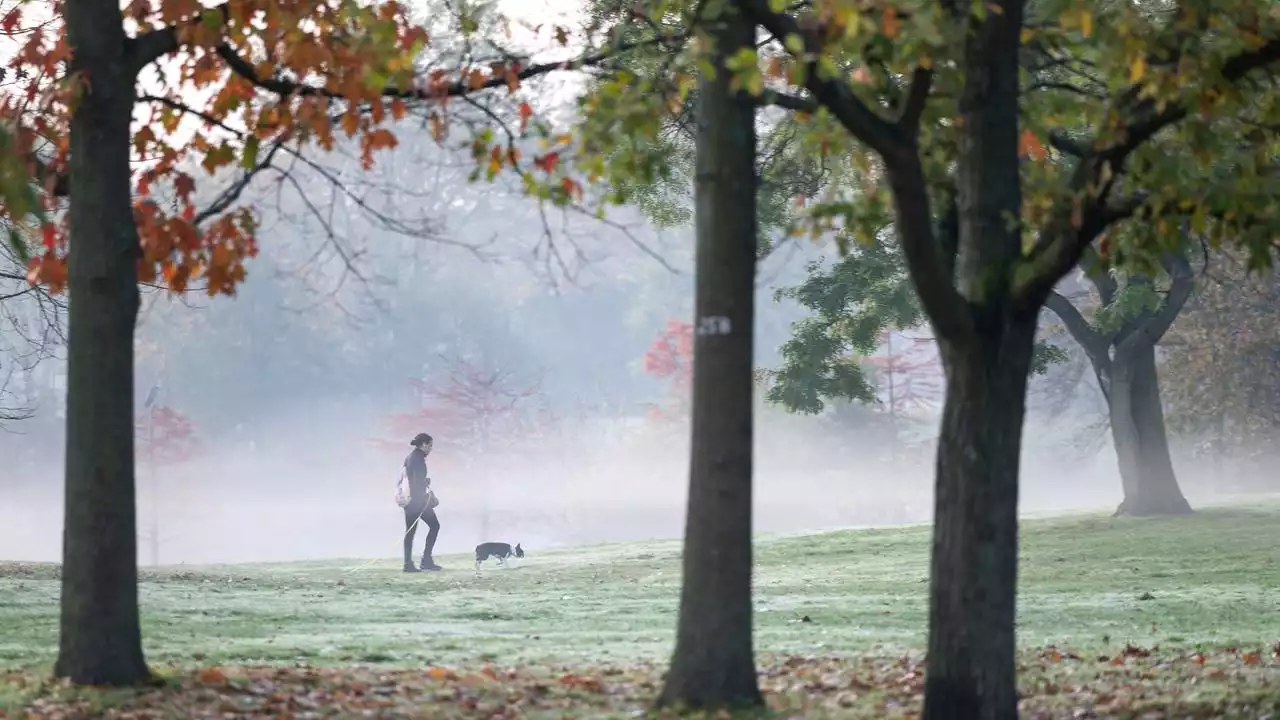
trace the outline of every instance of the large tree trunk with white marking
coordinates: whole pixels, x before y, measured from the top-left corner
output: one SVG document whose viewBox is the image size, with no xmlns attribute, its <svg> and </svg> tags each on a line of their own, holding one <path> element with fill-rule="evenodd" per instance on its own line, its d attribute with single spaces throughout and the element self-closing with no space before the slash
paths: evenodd
<svg viewBox="0 0 1280 720">
<path fill-rule="evenodd" d="M 754 665 L 752 605 L 752 496 L 754 284 L 757 240 L 754 105 L 750 99 L 732 91 L 724 59 L 740 48 L 752 48 L 755 27 L 725 3 L 709 34 L 716 46 L 716 77 L 701 79 L 698 96 L 695 203 L 697 244 L 691 462 L 683 561 L 683 579 L 675 650 L 657 705 L 698 708 L 750 707 L 763 705 Z"/>
</svg>

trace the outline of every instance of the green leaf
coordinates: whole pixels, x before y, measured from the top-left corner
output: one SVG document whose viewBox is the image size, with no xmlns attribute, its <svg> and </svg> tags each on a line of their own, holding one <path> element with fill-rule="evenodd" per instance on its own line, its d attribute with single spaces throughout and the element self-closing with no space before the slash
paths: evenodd
<svg viewBox="0 0 1280 720">
<path fill-rule="evenodd" d="M 11 248 L 17 260 L 25 266 L 30 260 L 30 253 L 26 243 L 21 235 L 13 225 L 8 226 L 8 239 Z"/>
<path fill-rule="evenodd" d="M 217 31 L 222 27 L 223 21 L 223 15 L 222 11 L 215 9 L 208 9 L 201 13 L 201 22 L 206 28 L 212 31 Z"/>
<path fill-rule="evenodd" d="M 255 136 L 251 135 L 245 142 L 241 162 L 241 166 L 247 170 L 252 170 L 257 166 L 260 147 L 260 140 Z"/>
</svg>

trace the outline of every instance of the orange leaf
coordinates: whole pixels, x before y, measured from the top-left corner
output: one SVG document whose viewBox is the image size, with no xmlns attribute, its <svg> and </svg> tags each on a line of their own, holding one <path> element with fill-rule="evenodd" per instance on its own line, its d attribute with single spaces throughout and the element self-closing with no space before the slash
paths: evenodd
<svg viewBox="0 0 1280 720">
<path fill-rule="evenodd" d="M 430 667 L 426 674 L 431 679 L 439 681 L 452 679 L 456 676 L 452 672 L 444 668 L 438 667 Z"/>
<path fill-rule="evenodd" d="M 1246 653 L 1241 656 L 1242 661 L 1247 665 L 1258 665 L 1261 661 L 1261 651 L 1255 650 L 1250 652 Z"/>
<path fill-rule="evenodd" d="M 1024 129 L 1021 134 L 1019 140 L 1019 155 L 1023 157 L 1028 157 L 1039 162 L 1047 157 L 1047 151 L 1034 132 L 1029 129 Z"/>
<path fill-rule="evenodd" d="M 572 198 L 581 199 L 582 195 L 582 189 L 580 185 L 572 179 L 568 177 L 564 177 L 561 182 L 561 186 L 563 191 Z"/>
<path fill-rule="evenodd" d="M 767 68 L 766 73 L 769 77 L 777 78 L 781 78 L 784 74 L 782 55 L 775 55 L 770 58 Z"/>
<path fill-rule="evenodd" d="M 199 681 L 205 684 L 225 684 L 227 680 L 226 676 L 217 668 L 206 668 L 200 672 L 198 677 Z"/>
<path fill-rule="evenodd" d="M 342 126 L 348 137 L 354 136 L 358 129 L 359 125 L 359 116 L 354 108 L 344 114 L 341 121 Z"/>
<path fill-rule="evenodd" d="M 513 93 L 518 89 L 520 82 L 519 74 L 521 67 L 520 62 L 513 62 L 507 69 L 505 78 L 509 93 Z"/>
<path fill-rule="evenodd" d="M 894 7 L 886 4 L 883 9 L 882 22 L 882 32 L 887 38 L 892 39 L 899 34 L 901 26 L 901 22 Z"/>
</svg>

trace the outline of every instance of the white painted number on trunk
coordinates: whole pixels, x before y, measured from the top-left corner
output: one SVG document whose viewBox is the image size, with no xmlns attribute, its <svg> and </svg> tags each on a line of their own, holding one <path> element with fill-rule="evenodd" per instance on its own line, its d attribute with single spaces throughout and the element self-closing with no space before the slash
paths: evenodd
<svg viewBox="0 0 1280 720">
<path fill-rule="evenodd" d="M 722 335 L 728 335 L 731 331 L 731 324 L 729 318 L 722 316 L 704 316 L 699 319 L 696 332 L 699 336 Z"/>
</svg>

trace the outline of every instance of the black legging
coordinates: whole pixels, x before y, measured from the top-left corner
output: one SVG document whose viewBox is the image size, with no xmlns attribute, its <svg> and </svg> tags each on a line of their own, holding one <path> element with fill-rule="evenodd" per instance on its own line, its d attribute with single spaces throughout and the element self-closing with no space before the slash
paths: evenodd
<svg viewBox="0 0 1280 720">
<path fill-rule="evenodd" d="M 406 532 L 404 538 L 404 563 L 408 565 L 412 564 L 412 548 L 417 526 L 417 522 L 420 518 L 427 526 L 429 530 L 424 548 L 423 559 L 424 564 L 431 559 L 434 546 L 440 529 L 440 525 L 435 510 L 425 510 L 424 503 L 411 505 L 405 508 L 405 514 Z"/>
</svg>

